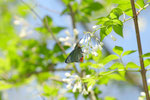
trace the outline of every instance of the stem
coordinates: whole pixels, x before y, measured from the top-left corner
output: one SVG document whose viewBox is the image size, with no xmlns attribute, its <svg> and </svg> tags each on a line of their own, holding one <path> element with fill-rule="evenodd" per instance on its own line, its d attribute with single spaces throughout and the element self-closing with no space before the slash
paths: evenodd
<svg viewBox="0 0 150 100">
<path fill-rule="evenodd" d="M 20 1 L 25 4 L 31 11 L 31 12 L 35 14 L 38 19 L 39 17 L 39 19 L 45 27 L 45 29 L 46 27 L 48 31 L 52 36 L 52 37 L 56 42 L 64 54 L 66 54 L 65 50 L 61 44 L 60 43 L 58 39 L 57 41 L 57 39 L 53 33 L 51 29 L 48 25 L 48 24 L 47 20 L 45 24 L 42 19 L 39 15 L 40 14 L 36 13 L 36 10 L 35 12 L 33 8 L 32 8 L 26 3 L 22 0 Z"/>
<path fill-rule="evenodd" d="M 142 55 L 142 49 L 140 37 L 139 29 L 138 22 L 138 18 L 136 12 L 134 1 L 135 0 L 131 0 L 132 11 L 133 13 L 133 17 L 135 28 L 137 41 L 138 47 L 139 57 L 141 69 L 141 73 L 142 79 L 144 90 L 146 94 L 146 99 L 149 100 L 150 100 L 148 88 L 146 78 L 146 70 L 145 69 L 143 60 Z"/>
<path fill-rule="evenodd" d="M 142 8 L 138 11 L 137 10 L 136 15 L 139 15 L 141 11 L 148 7 L 149 5 L 150 7 L 150 3 L 147 4 Z M 123 20 L 123 23 L 127 21 L 132 19 L 134 17 L 131 17 L 125 20 Z"/>
<path fill-rule="evenodd" d="M 71 19 L 72 21 L 72 25 L 73 29 L 77 29 L 76 28 L 75 15 L 75 13 L 72 8 L 71 4 L 67 5 L 69 6 Z M 75 40 L 78 40 L 78 35 L 76 35 L 75 38 Z"/>
</svg>

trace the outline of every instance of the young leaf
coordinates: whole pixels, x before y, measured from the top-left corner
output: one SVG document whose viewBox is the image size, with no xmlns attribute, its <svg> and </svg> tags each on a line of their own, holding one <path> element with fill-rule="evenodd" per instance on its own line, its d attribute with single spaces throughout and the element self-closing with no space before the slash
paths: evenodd
<svg viewBox="0 0 150 100">
<path fill-rule="evenodd" d="M 44 24 L 45 23 L 49 23 L 47 24 L 51 26 L 52 24 L 52 18 L 48 16 L 45 16 L 43 19 Z"/>
<path fill-rule="evenodd" d="M 101 42 L 105 37 L 106 36 L 109 34 L 110 34 L 111 30 L 112 32 L 112 27 L 103 27 L 105 28 L 101 28 L 100 32 Z"/>
<path fill-rule="evenodd" d="M 147 54 L 143 54 L 142 57 L 150 57 L 150 53 L 145 53 Z"/>
<path fill-rule="evenodd" d="M 110 54 L 112 55 L 110 55 L 106 57 L 102 60 L 102 64 L 104 65 L 108 63 L 113 60 L 119 59 L 120 58 L 116 55 Z"/>
<path fill-rule="evenodd" d="M 119 8 L 115 8 L 110 12 L 109 17 L 112 19 L 119 19 L 119 18 L 123 13 L 121 9 Z"/>
<path fill-rule="evenodd" d="M 128 55 L 129 55 L 137 51 L 138 50 L 127 50 L 129 51 L 125 51 L 122 55 L 122 57 Z"/>
<path fill-rule="evenodd" d="M 97 25 L 102 24 L 104 24 L 106 21 L 111 20 L 107 17 L 101 17 L 96 20 L 99 22 L 96 23 Z"/>
<path fill-rule="evenodd" d="M 112 0 L 112 3 L 119 4 L 131 3 L 130 2 L 130 0 Z"/>
<path fill-rule="evenodd" d="M 139 9 L 144 7 L 145 3 L 144 4 L 144 0 L 137 0 L 135 4 L 135 7 Z"/>
<path fill-rule="evenodd" d="M 119 46 L 115 46 L 113 49 L 114 52 L 120 56 L 121 56 L 122 52 L 123 52 L 123 48 Z"/>
<path fill-rule="evenodd" d="M 116 33 L 122 37 L 123 37 L 123 26 L 121 25 L 113 25 L 113 29 Z"/>
<path fill-rule="evenodd" d="M 115 19 L 111 21 L 113 21 L 113 26 L 112 26 L 114 31 L 119 35 L 122 37 L 123 37 L 123 25 L 122 21 L 118 20 L 119 19 Z"/>
<path fill-rule="evenodd" d="M 126 69 L 131 68 L 139 68 L 141 67 L 132 62 L 130 62 L 126 65 Z"/>
<path fill-rule="evenodd" d="M 115 63 L 108 69 L 112 70 L 122 68 L 123 64 L 118 62 Z M 124 68 L 124 67 L 123 66 L 123 68 Z"/>
<path fill-rule="evenodd" d="M 150 65 L 150 59 L 145 59 L 144 62 L 144 66 L 146 67 Z"/>
<path fill-rule="evenodd" d="M 106 96 L 104 100 L 118 100 L 116 98 L 108 96 Z"/>
</svg>

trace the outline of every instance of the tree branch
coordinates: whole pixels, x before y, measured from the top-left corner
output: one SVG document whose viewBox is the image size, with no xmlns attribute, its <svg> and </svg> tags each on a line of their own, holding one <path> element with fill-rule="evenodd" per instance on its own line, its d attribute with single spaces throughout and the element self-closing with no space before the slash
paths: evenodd
<svg viewBox="0 0 150 100">
<path fill-rule="evenodd" d="M 61 44 L 60 43 L 58 39 L 57 41 L 57 39 L 53 33 L 50 26 L 49 27 L 47 20 L 45 24 L 43 21 L 43 19 L 38 15 L 40 14 L 37 14 L 35 10 L 32 8 L 26 3 L 22 0 L 21 0 L 22 2 L 23 3 L 30 9 L 32 13 L 33 13 L 38 17 L 36 18 L 40 18 L 39 19 L 45 27 L 45 29 L 46 27 L 49 33 L 50 33 L 52 37 L 56 42 L 64 54 L 66 54 L 65 50 Z"/>
<path fill-rule="evenodd" d="M 146 94 L 146 99 L 149 100 L 150 100 L 148 88 L 146 78 L 146 70 L 145 69 L 143 60 L 142 55 L 142 49 L 140 37 L 139 28 L 138 23 L 138 19 L 135 7 L 134 0 L 131 0 L 132 11 L 133 13 L 133 17 L 135 28 L 137 41 L 139 56 L 140 64 L 141 68 L 141 72 L 143 84 L 144 90 Z"/>
</svg>

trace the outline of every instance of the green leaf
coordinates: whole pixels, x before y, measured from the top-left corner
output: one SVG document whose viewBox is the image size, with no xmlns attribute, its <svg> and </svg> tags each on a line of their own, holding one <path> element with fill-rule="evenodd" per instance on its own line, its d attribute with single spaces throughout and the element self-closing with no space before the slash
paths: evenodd
<svg viewBox="0 0 150 100">
<path fill-rule="evenodd" d="M 144 62 L 144 66 L 146 67 L 150 65 L 150 59 L 145 59 Z"/>
<path fill-rule="evenodd" d="M 113 49 L 114 52 L 120 56 L 121 56 L 122 52 L 123 52 L 123 48 L 119 46 L 115 46 Z"/>
<path fill-rule="evenodd" d="M 113 25 L 113 29 L 116 33 L 122 37 L 123 37 L 123 26 L 121 25 Z"/>
<path fill-rule="evenodd" d="M 91 67 L 96 68 L 100 68 L 105 67 L 101 64 L 91 64 Z"/>
<path fill-rule="evenodd" d="M 118 100 L 116 98 L 108 96 L 106 96 L 104 100 Z"/>
<path fill-rule="evenodd" d="M 46 85 L 44 85 L 44 91 L 43 95 L 46 96 L 57 96 L 58 92 L 58 88 Z"/>
<path fill-rule="evenodd" d="M 106 57 L 102 60 L 102 64 L 104 65 L 108 63 L 113 60 L 119 59 L 120 58 L 116 55 L 110 54 L 112 55 L 110 55 Z"/>
<path fill-rule="evenodd" d="M 123 37 L 123 22 L 119 20 L 115 19 L 114 21 L 113 19 L 113 26 L 112 26 L 114 31 L 119 35 L 122 37 Z"/>
<path fill-rule="evenodd" d="M 118 74 L 114 73 L 112 74 L 110 74 L 109 77 L 111 79 L 120 81 L 120 80 L 124 81 L 125 79 L 125 78 Z"/>
<path fill-rule="evenodd" d="M 62 0 L 63 3 L 67 5 L 72 1 L 75 1 L 73 0 Z"/>
<path fill-rule="evenodd" d="M 112 70 L 121 68 L 121 69 L 124 68 L 124 67 L 122 63 L 117 62 L 115 63 L 108 69 Z M 123 67 L 122 67 L 122 66 L 123 66 Z"/>
<path fill-rule="evenodd" d="M 93 2 L 92 4 L 91 2 L 87 8 L 92 10 L 95 11 L 99 10 L 104 7 L 103 6 L 103 5 L 98 2 Z"/>
<path fill-rule="evenodd" d="M 18 13 L 22 16 L 26 16 L 28 13 L 29 7 L 26 6 L 26 5 L 25 5 L 18 6 L 18 10 L 17 8 Z"/>
<path fill-rule="evenodd" d="M 135 4 L 135 7 L 139 9 L 144 7 L 145 3 L 144 4 L 144 0 L 137 0 Z"/>
<path fill-rule="evenodd" d="M 123 56 L 129 55 L 137 51 L 138 50 L 127 50 L 129 51 L 125 51 L 122 55 Z"/>
<path fill-rule="evenodd" d="M 64 27 L 53 27 L 51 28 L 53 32 L 54 33 L 58 33 L 66 28 Z"/>
<path fill-rule="evenodd" d="M 120 4 L 119 3 L 118 8 L 122 9 L 122 11 L 124 11 L 126 15 L 131 16 L 133 16 L 132 10 L 130 2 L 128 3 Z"/>
<path fill-rule="evenodd" d="M 131 3 L 130 2 L 130 0 L 112 0 L 112 3 L 119 4 Z"/>
<path fill-rule="evenodd" d="M 145 53 L 147 54 L 143 54 L 142 57 L 150 57 L 150 53 Z"/>
<path fill-rule="evenodd" d="M 67 97 L 61 97 L 57 100 L 68 100 Z"/>
<path fill-rule="evenodd" d="M 112 27 L 105 27 L 101 28 L 100 32 L 101 42 L 105 37 L 106 36 L 109 34 L 110 34 L 111 30 L 112 32 Z"/>
<path fill-rule="evenodd" d="M 49 34 L 49 33 L 45 27 L 36 27 L 35 30 L 43 34 Z"/>
<path fill-rule="evenodd" d="M 148 0 L 147 3 L 150 2 L 150 0 Z"/>
<path fill-rule="evenodd" d="M 119 8 L 115 8 L 110 12 L 109 17 L 112 19 L 119 19 L 119 18 L 123 13 L 121 9 Z"/>
<path fill-rule="evenodd" d="M 13 84 L 8 83 L 4 81 L 0 81 L 0 87 L 1 85 L 0 90 L 6 90 L 13 87 Z"/>
<path fill-rule="evenodd" d="M 96 23 L 97 25 L 102 24 L 104 24 L 106 21 L 111 20 L 107 17 L 101 17 L 96 20 L 99 22 Z"/>
<path fill-rule="evenodd" d="M 79 4 L 78 6 L 78 2 L 74 2 L 72 6 L 73 13 L 74 12 L 76 12 L 78 8 Z"/>
<path fill-rule="evenodd" d="M 126 69 L 131 68 L 139 68 L 141 67 L 132 62 L 130 62 L 126 65 Z"/>
<path fill-rule="evenodd" d="M 48 16 L 45 16 L 43 19 L 43 23 L 45 23 L 46 24 L 47 23 L 50 27 L 52 24 L 52 18 Z"/>
</svg>

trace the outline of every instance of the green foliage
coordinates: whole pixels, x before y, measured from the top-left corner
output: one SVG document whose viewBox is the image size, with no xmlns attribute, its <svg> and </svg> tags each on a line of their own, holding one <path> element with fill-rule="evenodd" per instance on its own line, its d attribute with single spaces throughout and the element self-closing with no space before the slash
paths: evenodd
<svg viewBox="0 0 150 100">
<path fill-rule="evenodd" d="M 59 89 L 58 89 L 55 87 L 50 86 L 46 85 L 44 85 L 44 89 L 43 87 L 44 91 L 43 95 L 48 97 L 51 96 L 55 96 L 53 97 L 57 96 L 58 92 Z"/>
<path fill-rule="evenodd" d="M 116 98 L 108 96 L 107 97 L 106 95 L 105 100 L 118 100 Z"/>
<path fill-rule="evenodd" d="M 150 57 L 150 53 L 145 53 L 147 54 L 143 54 L 142 57 Z"/>
<path fill-rule="evenodd" d="M 135 5 L 137 9 L 138 8 L 139 9 L 144 7 L 144 4 L 145 6 L 144 0 L 137 0 L 135 4 L 137 5 Z"/>
<path fill-rule="evenodd" d="M 144 66 L 146 67 L 150 65 L 150 59 L 145 59 L 144 62 Z"/>
<path fill-rule="evenodd" d="M 147 0 L 147 3 L 150 2 L 150 0 Z"/>
<path fill-rule="evenodd" d="M 123 37 L 123 24 L 121 20 L 119 20 L 119 18 L 123 13 L 121 9 L 119 8 L 114 8 L 107 17 L 101 17 L 97 19 L 98 23 L 97 21 L 97 25 L 101 25 L 100 35 L 101 39 L 101 42 L 105 37 L 106 36 L 111 33 L 112 29 L 117 33 L 115 34 L 121 35 L 119 36 Z"/>
<path fill-rule="evenodd" d="M 129 50 L 125 51 L 122 55 L 123 56 L 129 55 L 137 51 L 138 50 Z"/>
<path fill-rule="evenodd" d="M 102 60 L 101 62 L 104 66 L 105 65 L 109 62 L 113 60 L 119 59 L 120 58 L 116 55 L 110 54 L 112 55 L 109 55 Z"/>
<path fill-rule="evenodd" d="M 114 52 L 120 56 L 121 56 L 122 52 L 123 52 L 123 48 L 118 46 L 115 46 L 113 49 Z"/>
<path fill-rule="evenodd" d="M 129 62 L 128 64 L 127 62 L 126 69 L 133 68 L 139 68 L 141 67 L 132 62 Z"/>
</svg>

